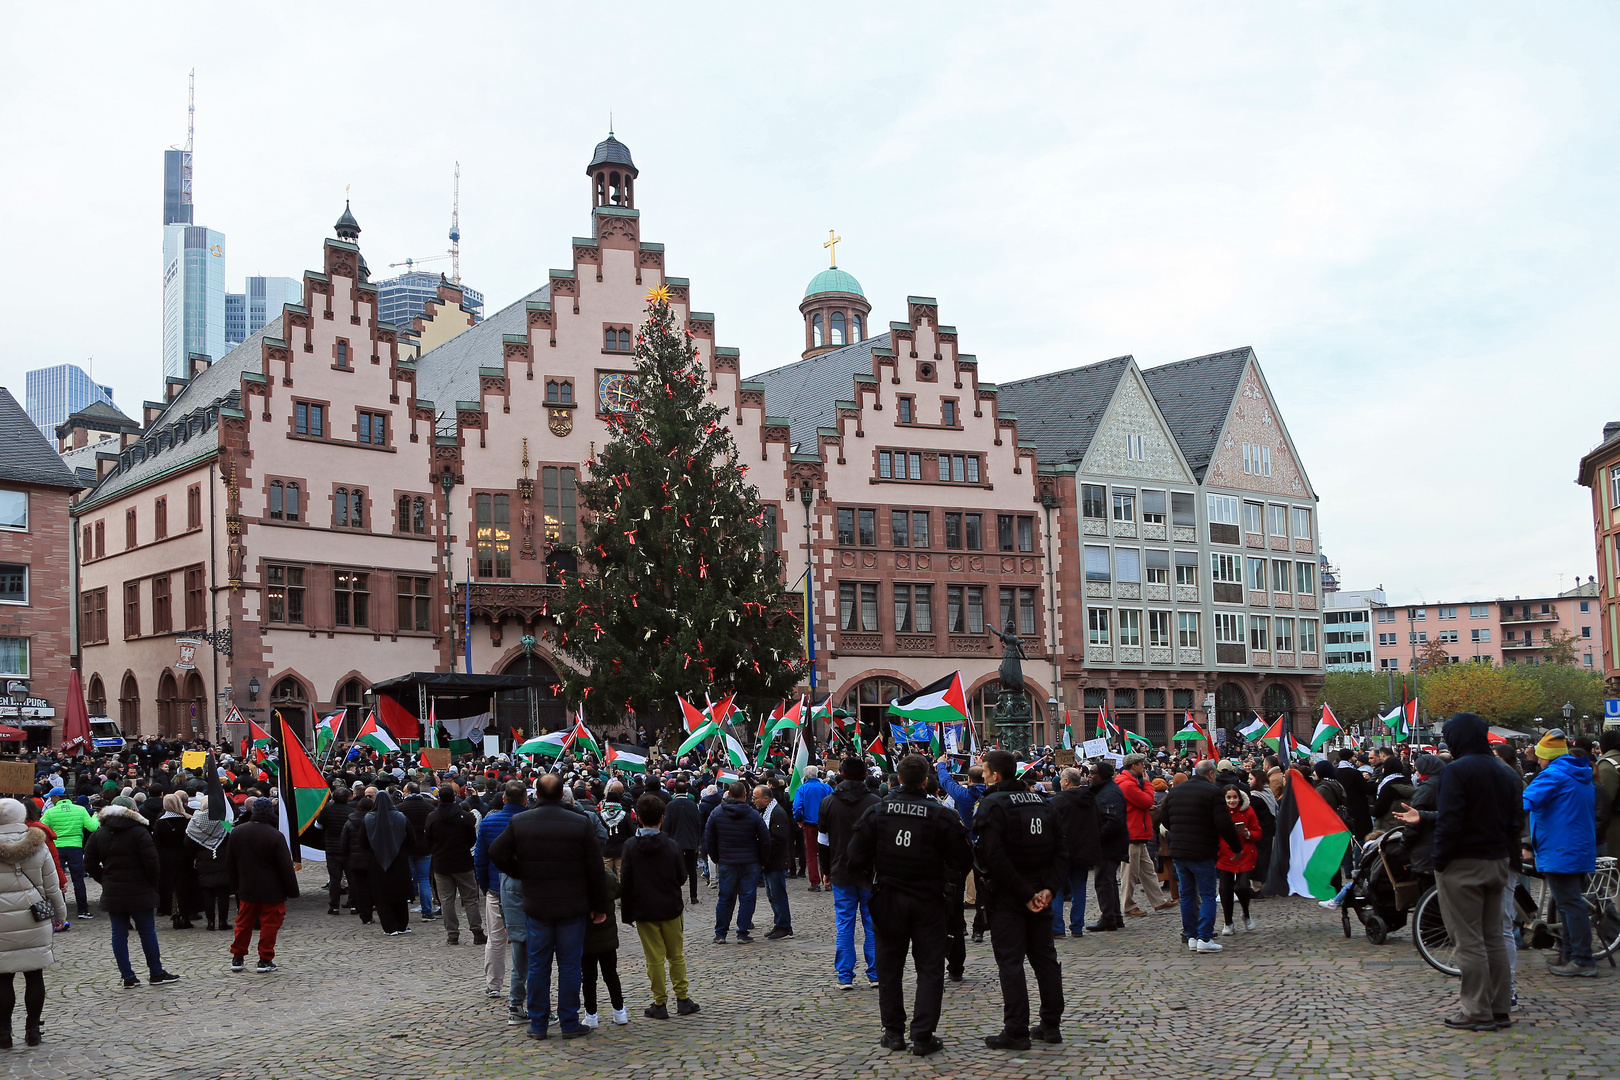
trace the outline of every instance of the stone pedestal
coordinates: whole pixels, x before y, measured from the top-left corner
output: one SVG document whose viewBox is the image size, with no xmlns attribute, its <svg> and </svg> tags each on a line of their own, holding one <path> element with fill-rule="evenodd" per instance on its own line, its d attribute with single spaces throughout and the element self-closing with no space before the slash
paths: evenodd
<svg viewBox="0 0 1620 1080">
<path fill-rule="evenodd" d="M 996 727 L 1001 748 L 1017 754 L 1026 753 L 1031 743 L 1033 719 L 1032 711 L 1026 693 L 1002 690 L 990 717 Z"/>
</svg>

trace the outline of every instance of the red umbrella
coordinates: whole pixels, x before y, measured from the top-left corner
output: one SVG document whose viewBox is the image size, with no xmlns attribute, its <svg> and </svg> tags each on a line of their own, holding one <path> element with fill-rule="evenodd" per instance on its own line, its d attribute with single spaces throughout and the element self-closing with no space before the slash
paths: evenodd
<svg viewBox="0 0 1620 1080">
<path fill-rule="evenodd" d="M 88 714 L 79 671 L 75 669 L 70 671 L 61 748 L 67 754 L 89 754 L 91 747 L 91 737 Z"/>
<path fill-rule="evenodd" d="M 0 740 L 15 741 L 20 741 L 26 738 L 25 734 L 21 729 L 5 725 L 0 725 Z"/>
<path fill-rule="evenodd" d="M 1487 737 L 1488 743 L 1495 744 L 1506 743 L 1508 740 L 1504 737 L 1492 732 L 1487 731 Z"/>
</svg>

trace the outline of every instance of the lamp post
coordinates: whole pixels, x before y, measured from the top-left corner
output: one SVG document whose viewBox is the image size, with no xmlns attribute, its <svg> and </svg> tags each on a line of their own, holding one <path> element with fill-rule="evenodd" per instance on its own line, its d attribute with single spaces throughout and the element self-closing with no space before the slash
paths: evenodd
<svg viewBox="0 0 1620 1080">
<path fill-rule="evenodd" d="M 1569 733 L 1571 720 L 1574 712 L 1574 708 L 1572 704 L 1566 701 L 1561 710 L 1564 718 L 1564 726 L 1567 738 Z"/>
<path fill-rule="evenodd" d="M 807 657 L 809 661 L 809 683 L 813 705 L 818 682 L 815 646 L 813 592 L 813 577 L 814 561 L 813 557 L 811 512 L 815 497 L 815 490 L 810 480 L 806 479 L 801 483 L 800 496 L 805 513 L 806 553 L 806 604 L 805 619 L 807 647 Z"/>
<path fill-rule="evenodd" d="M 1046 526 L 1046 559 L 1047 563 L 1049 622 L 1051 642 L 1052 695 L 1049 701 L 1049 731 L 1055 731 L 1057 726 L 1057 711 L 1061 694 L 1059 659 L 1059 643 L 1056 620 L 1055 553 L 1052 536 L 1052 515 L 1058 504 L 1056 497 L 1049 491 L 1041 496 L 1041 503 L 1045 512 Z"/>
<path fill-rule="evenodd" d="M 257 701 L 262 686 L 256 676 L 251 678 L 248 687 L 249 699 L 250 703 Z"/>
<path fill-rule="evenodd" d="M 1380 719 L 1388 713 L 1388 706 L 1387 701 L 1380 701 L 1378 705 Z M 1369 741 L 1377 729 L 1371 724 L 1369 724 Z"/>
<path fill-rule="evenodd" d="M 455 649 L 454 616 L 455 608 L 453 582 L 453 562 L 451 558 L 451 520 L 452 516 L 450 496 L 455 484 L 455 476 L 447 464 L 440 476 L 440 486 L 444 496 L 443 525 L 447 590 L 446 610 L 447 614 L 446 631 L 451 647 L 451 654 L 449 668 L 453 673 L 455 665 Z"/>
</svg>

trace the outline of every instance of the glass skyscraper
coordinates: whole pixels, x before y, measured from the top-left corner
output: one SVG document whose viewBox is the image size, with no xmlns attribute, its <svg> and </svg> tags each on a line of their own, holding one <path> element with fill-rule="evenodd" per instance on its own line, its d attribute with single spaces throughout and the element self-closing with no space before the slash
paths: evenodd
<svg viewBox="0 0 1620 1080">
<path fill-rule="evenodd" d="M 397 325 L 406 325 L 424 311 L 427 301 L 436 300 L 441 274 L 429 271 L 409 271 L 397 277 L 375 282 L 378 289 L 378 319 Z M 483 293 L 463 286 L 463 306 L 473 314 L 476 321 L 482 321 Z"/>
<path fill-rule="evenodd" d="M 61 364 L 29 371 L 26 375 L 26 411 L 30 418 L 54 445 L 56 437 L 55 428 L 74 412 L 100 401 L 113 403 L 113 391 L 111 387 L 95 383 L 86 371 L 74 364 Z"/>
<path fill-rule="evenodd" d="M 302 286 L 300 280 L 284 277 L 257 276 L 246 278 L 245 293 L 226 295 L 226 343 L 233 345 L 238 344 L 269 322 L 280 316 L 284 303 L 300 304 L 302 297 Z"/>
<path fill-rule="evenodd" d="M 220 232 L 203 226 L 171 224 L 164 227 L 163 327 L 162 352 L 164 377 L 189 377 L 187 358 L 192 353 L 204 354 L 217 361 L 227 352 L 225 284 L 225 236 Z"/>
</svg>

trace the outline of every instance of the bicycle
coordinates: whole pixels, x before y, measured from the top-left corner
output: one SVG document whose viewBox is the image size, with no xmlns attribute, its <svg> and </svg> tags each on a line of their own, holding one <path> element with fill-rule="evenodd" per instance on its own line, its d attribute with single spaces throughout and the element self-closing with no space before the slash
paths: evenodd
<svg viewBox="0 0 1620 1080">
<path fill-rule="evenodd" d="M 1620 948 L 1620 915 L 1614 903 L 1620 895 L 1620 858 L 1599 857 L 1583 891 L 1593 930 L 1593 960 L 1611 958 Z M 1520 884 L 1514 893 L 1515 910 L 1533 948 L 1541 949 L 1562 945 L 1562 922 L 1550 912 L 1551 893 L 1544 878 L 1528 866 L 1520 870 Z M 1418 901 L 1412 918 L 1414 943 L 1421 958 L 1440 973 L 1456 977 L 1461 975 L 1454 961 L 1455 943 L 1444 923 L 1437 887 L 1430 887 Z M 1532 894 L 1526 881 L 1540 884 L 1539 893 Z"/>
</svg>

